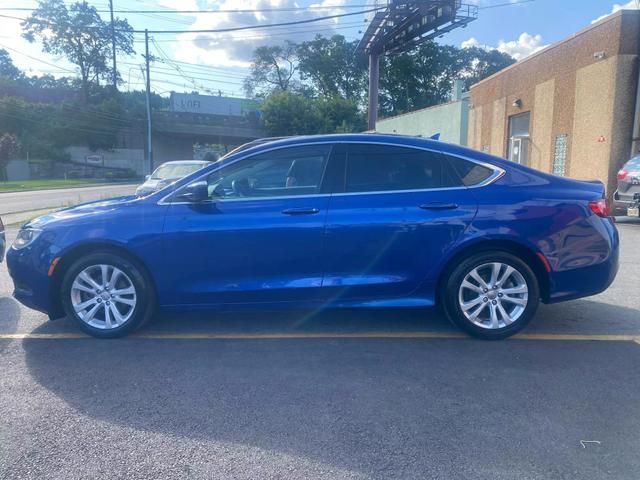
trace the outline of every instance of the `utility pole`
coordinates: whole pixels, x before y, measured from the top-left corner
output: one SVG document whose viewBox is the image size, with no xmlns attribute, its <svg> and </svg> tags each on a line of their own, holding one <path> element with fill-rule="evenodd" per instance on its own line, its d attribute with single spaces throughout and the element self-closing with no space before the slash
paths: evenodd
<svg viewBox="0 0 640 480">
<path fill-rule="evenodd" d="M 376 128 L 376 124 L 378 116 L 378 101 L 379 79 L 379 54 L 371 52 L 369 55 L 369 81 L 368 104 L 368 129 L 373 132 Z"/>
<path fill-rule="evenodd" d="M 154 164 L 153 161 L 152 136 L 151 110 L 150 97 L 150 66 L 149 43 L 148 29 L 145 29 L 145 52 L 146 74 L 146 101 L 147 123 L 147 152 L 148 156 L 147 161 L 150 175 L 153 171 Z"/>
<path fill-rule="evenodd" d="M 109 0 L 110 18 L 112 49 L 113 74 L 113 87 L 117 92 L 117 85 L 116 52 L 116 41 L 115 32 L 114 17 L 113 4 L 113 0 Z"/>
</svg>

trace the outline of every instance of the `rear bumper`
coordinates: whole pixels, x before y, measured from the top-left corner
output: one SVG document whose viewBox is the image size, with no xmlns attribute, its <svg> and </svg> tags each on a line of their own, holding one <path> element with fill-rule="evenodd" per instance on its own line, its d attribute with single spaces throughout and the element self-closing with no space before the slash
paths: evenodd
<svg viewBox="0 0 640 480">
<path fill-rule="evenodd" d="M 622 194 L 618 191 L 616 191 L 613 196 L 613 200 L 614 208 L 622 210 L 626 210 L 629 206 L 630 207 L 635 203 L 634 198 L 634 193 L 626 194 Z"/>
<path fill-rule="evenodd" d="M 619 268 L 619 235 L 612 221 L 606 219 L 603 223 L 609 238 L 610 250 L 604 262 L 584 267 L 550 273 L 550 293 L 547 303 L 555 303 L 595 295 L 607 289 L 615 279 Z"/>
</svg>

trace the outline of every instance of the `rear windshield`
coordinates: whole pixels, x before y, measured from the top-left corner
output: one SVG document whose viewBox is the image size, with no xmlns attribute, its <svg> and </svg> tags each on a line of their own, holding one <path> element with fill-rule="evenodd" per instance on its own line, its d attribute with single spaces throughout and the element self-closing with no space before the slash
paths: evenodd
<svg viewBox="0 0 640 480">
<path fill-rule="evenodd" d="M 154 179 L 161 179 L 180 178 L 188 175 L 198 170 L 203 167 L 203 164 L 198 164 L 188 163 L 186 164 L 168 164 L 160 166 L 153 174 L 152 177 Z"/>
<path fill-rule="evenodd" d="M 640 171 L 640 156 L 638 156 L 633 158 L 627 162 L 624 168 L 627 170 L 636 171 Z"/>
</svg>

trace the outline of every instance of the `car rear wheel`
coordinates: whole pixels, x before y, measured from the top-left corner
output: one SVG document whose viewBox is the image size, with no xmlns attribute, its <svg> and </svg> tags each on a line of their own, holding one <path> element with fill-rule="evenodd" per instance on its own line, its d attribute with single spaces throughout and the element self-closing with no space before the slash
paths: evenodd
<svg viewBox="0 0 640 480">
<path fill-rule="evenodd" d="M 452 270 L 447 279 L 442 297 L 445 312 L 452 322 L 468 333 L 476 337 L 486 339 L 503 339 L 516 333 L 526 326 L 535 314 L 539 303 L 539 288 L 537 278 L 529 266 L 519 258 L 509 253 L 496 251 L 478 253 L 464 260 Z"/>
<path fill-rule="evenodd" d="M 154 303 L 151 285 L 143 271 L 132 262 L 113 253 L 95 253 L 79 259 L 72 264 L 65 274 L 62 284 L 62 301 L 66 314 L 73 319 L 82 330 L 97 338 L 114 338 L 124 336 L 144 324 L 152 316 Z"/>
</svg>

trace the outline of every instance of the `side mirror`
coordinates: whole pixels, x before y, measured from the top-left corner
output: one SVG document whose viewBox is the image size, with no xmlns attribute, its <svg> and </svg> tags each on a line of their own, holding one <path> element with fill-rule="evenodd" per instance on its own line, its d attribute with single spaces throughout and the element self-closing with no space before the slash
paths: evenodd
<svg viewBox="0 0 640 480">
<path fill-rule="evenodd" d="M 178 201 L 182 201 L 194 203 L 200 203 L 205 201 L 209 199 L 208 188 L 208 183 L 205 181 L 200 181 L 189 184 L 185 187 L 174 200 Z"/>
<path fill-rule="evenodd" d="M 146 175 L 145 177 L 145 181 L 148 181 L 151 177 L 151 175 Z"/>
</svg>

